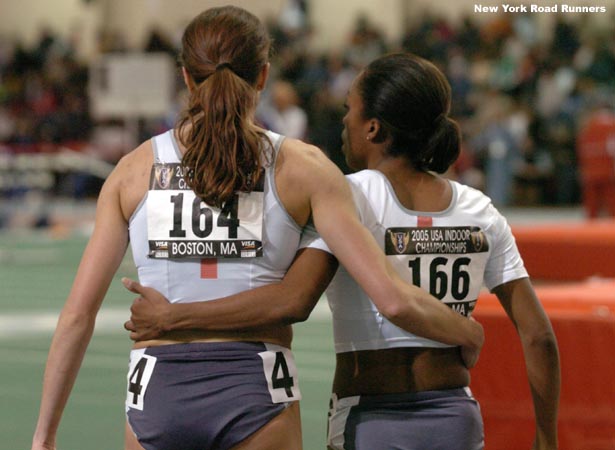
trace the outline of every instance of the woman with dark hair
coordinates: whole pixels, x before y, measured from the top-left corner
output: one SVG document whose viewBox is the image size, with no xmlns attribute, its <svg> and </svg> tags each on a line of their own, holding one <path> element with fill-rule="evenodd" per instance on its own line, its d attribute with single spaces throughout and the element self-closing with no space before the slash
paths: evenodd
<svg viewBox="0 0 615 450">
<path fill-rule="evenodd" d="M 344 119 L 343 150 L 350 166 L 361 171 L 347 177 L 362 222 L 377 240 L 400 277 L 424 288 L 457 313 L 470 317 L 483 284 L 495 293 L 520 334 L 535 408 L 536 434 L 534 449 L 557 449 L 557 416 L 560 380 L 558 349 L 551 325 L 534 292 L 508 224 L 483 193 L 437 175 L 446 171 L 459 155 L 460 136 L 457 124 L 448 117 L 451 93 L 447 80 L 431 62 L 409 54 L 393 54 L 376 59 L 357 77 L 348 94 Z M 337 355 L 328 431 L 328 444 L 331 449 L 359 449 L 470 450 L 483 448 L 483 426 L 478 405 L 469 391 L 470 373 L 458 348 L 389 320 L 375 299 L 355 282 L 344 260 L 326 292 L 333 316 L 335 347 Z M 331 252 L 321 239 L 305 231 L 301 252 L 281 283 L 246 292 L 218 301 L 171 306 L 158 292 L 126 279 L 126 286 L 141 296 L 133 303 L 131 320 L 127 324 L 133 339 L 144 339 L 165 331 L 187 328 L 220 329 L 231 327 L 263 326 L 306 319 L 316 301 L 305 293 L 305 279 L 329 266 L 323 274 L 336 269 L 335 263 L 323 258 L 319 249 Z M 268 299 L 268 304 L 247 312 L 247 305 L 259 299 Z"/>
<path fill-rule="evenodd" d="M 183 35 L 181 56 L 184 78 L 190 92 L 189 104 L 176 128 L 147 141 L 122 159 L 104 184 L 98 200 L 95 228 L 84 254 L 52 340 L 44 378 L 42 402 L 31 449 L 54 449 L 60 419 L 93 331 L 97 311 L 130 243 L 141 283 L 159 291 L 176 304 L 222 297 L 280 281 L 296 256 L 302 228 L 311 216 L 317 229 L 390 320 L 415 332 L 465 348 L 469 366 L 475 361 L 483 339 L 481 326 L 458 315 L 423 291 L 402 281 L 356 215 L 350 190 L 339 170 L 316 148 L 256 127 L 253 118 L 258 95 L 268 77 L 270 40 L 262 23 L 247 11 L 234 7 L 211 8 L 193 19 Z M 300 394 L 291 348 L 292 331 L 289 325 L 276 324 L 263 327 L 178 331 L 137 343 L 131 353 L 127 381 L 126 409 L 129 426 L 126 435 L 126 448 L 201 450 L 207 448 L 232 449 L 297 449 L 302 446 L 298 404 Z M 316 270 L 310 295 L 319 294 L 330 276 Z"/>
<path fill-rule="evenodd" d="M 375 60 L 356 79 L 347 97 L 347 112 L 344 118 L 343 149 L 349 165 L 355 169 L 367 169 L 348 177 L 363 224 L 371 231 L 400 275 L 414 284 L 425 288 L 442 302 L 463 315 L 470 316 L 483 285 L 496 294 L 520 335 L 535 408 L 536 422 L 535 449 L 557 449 L 557 416 L 560 380 L 558 348 L 550 322 L 535 294 L 507 222 L 483 193 L 440 176 L 456 161 L 460 150 L 460 132 L 457 123 L 449 118 L 451 91 L 446 78 L 432 63 L 410 54 L 393 54 Z M 466 450 L 483 448 L 483 432 L 480 411 L 468 388 L 471 375 L 454 347 L 404 331 L 378 316 L 369 295 L 341 268 L 332 282 L 327 294 L 333 313 L 337 361 L 329 423 L 328 445 L 333 449 L 375 449 L 385 440 L 386 448 Z M 311 245 L 327 250 L 322 240 Z"/>
</svg>

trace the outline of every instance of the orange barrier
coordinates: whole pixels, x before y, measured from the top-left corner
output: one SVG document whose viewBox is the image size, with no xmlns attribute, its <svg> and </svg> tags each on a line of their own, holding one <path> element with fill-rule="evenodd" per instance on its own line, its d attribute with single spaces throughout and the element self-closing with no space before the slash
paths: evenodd
<svg viewBox="0 0 615 450">
<path fill-rule="evenodd" d="M 532 279 L 559 281 L 580 281 L 593 276 L 615 278 L 615 220 L 593 220 L 581 223 L 522 226 L 513 226 L 513 232 L 520 252 Z"/>
<path fill-rule="evenodd" d="M 615 281 L 603 281 L 535 288 L 552 322 L 559 346 L 562 372 L 562 386 L 560 402 L 559 427 L 560 450 L 615 450 Z M 530 449 L 535 430 L 532 401 L 527 380 L 520 341 L 513 326 L 495 297 L 486 293 L 480 296 L 474 317 L 485 326 L 486 342 L 477 366 L 472 372 L 472 391 L 480 403 L 485 424 L 486 450 L 509 450 Z"/>
</svg>

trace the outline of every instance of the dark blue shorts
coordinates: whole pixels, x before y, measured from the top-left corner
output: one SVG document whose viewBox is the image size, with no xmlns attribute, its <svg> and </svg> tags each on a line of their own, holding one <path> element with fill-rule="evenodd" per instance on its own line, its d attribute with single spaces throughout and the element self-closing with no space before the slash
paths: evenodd
<svg viewBox="0 0 615 450">
<path fill-rule="evenodd" d="M 410 393 L 346 397 L 339 400 L 333 393 L 328 426 L 328 445 L 332 450 L 479 450 L 484 448 L 484 435 L 482 418 L 478 404 L 467 388 Z"/>
<path fill-rule="evenodd" d="M 236 445 L 254 433 L 283 411 L 289 402 L 300 400 L 300 395 L 295 364 L 289 349 L 275 345 L 252 342 L 216 342 L 167 345 L 132 351 L 129 365 L 126 405 L 128 422 L 140 443 L 147 450 L 189 450 L 228 449 Z"/>
</svg>

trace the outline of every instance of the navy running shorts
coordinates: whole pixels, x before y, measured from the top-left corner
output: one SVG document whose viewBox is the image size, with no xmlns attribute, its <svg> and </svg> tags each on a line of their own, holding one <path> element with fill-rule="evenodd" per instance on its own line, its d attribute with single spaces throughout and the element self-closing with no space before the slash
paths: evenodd
<svg viewBox="0 0 615 450">
<path fill-rule="evenodd" d="M 147 450 L 182 450 L 229 449 L 247 438 L 284 410 L 290 403 L 301 399 L 294 359 L 289 349 L 275 345 L 256 342 L 210 342 L 166 345 L 131 351 L 127 385 L 126 412 L 129 424 L 142 446 Z"/>
<path fill-rule="evenodd" d="M 329 415 L 327 442 L 331 450 L 480 450 L 484 448 L 484 436 L 483 423 L 478 403 L 472 396 L 468 388 L 407 393 L 348 397 L 340 399 L 333 393 Z"/>
</svg>

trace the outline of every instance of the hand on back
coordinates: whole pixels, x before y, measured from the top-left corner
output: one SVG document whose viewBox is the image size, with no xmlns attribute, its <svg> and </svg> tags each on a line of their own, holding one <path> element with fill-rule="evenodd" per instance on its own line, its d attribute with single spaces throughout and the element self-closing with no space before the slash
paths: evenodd
<svg viewBox="0 0 615 450">
<path fill-rule="evenodd" d="M 153 339 L 160 337 L 165 331 L 164 320 L 167 315 L 168 308 L 170 304 L 166 298 L 159 292 L 152 288 L 143 286 L 136 281 L 123 277 L 122 282 L 127 289 L 132 292 L 140 296 L 135 298 L 131 307 L 131 319 L 124 324 L 125 329 L 130 331 L 130 338 L 135 341 L 139 341 Z"/>
</svg>

